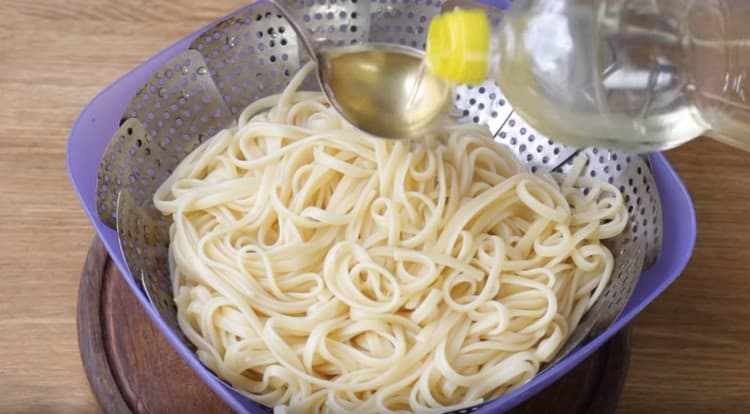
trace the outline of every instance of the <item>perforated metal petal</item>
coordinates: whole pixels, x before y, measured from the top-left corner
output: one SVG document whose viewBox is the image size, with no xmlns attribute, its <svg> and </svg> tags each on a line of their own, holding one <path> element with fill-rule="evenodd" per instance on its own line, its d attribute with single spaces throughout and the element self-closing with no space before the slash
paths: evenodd
<svg viewBox="0 0 750 414">
<path fill-rule="evenodd" d="M 339 0 L 335 1 L 305 0 L 276 0 L 286 6 L 291 13 L 294 19 L 307 29 L 309 38 L 315 47 L 334 46 L 341 46 L 365 42 L 368 38 L 369 30 L 371 26 L 370 17 L 370 1 L 360 0 Z"/>
<path fill-rule="evenodd" d="M 234 121 L 221 96 L 212 77 L 208 72 L 206 63 L 199 51 L 189 50 L 171 60 L 159 71 L 138 91 L 126 110 L 123 119 L 136 118 L 140 121 L 148 135 L 152 137 L 157 146 L 179 160 L 194 149 L 196 145 L 228 126 Z"/>
<path fill-rule="evenodd" d="M 141 196 L 146 195 L 146 188 L 140 188 L 136 189 L 135 184 L 142 179 L 140 172 L 145 170 L 147 176 L 151 168 L 145 167 L 147 150 L 153 140 L 145 131 L 141 123 L 137 119 L 133 118 L 125 121 L 111 139 L 100 167 L 97 179 L 97 208 L 100 219 L 110 227 L 116 228 L 116 215 L 118 199 L 122 188 L 135 197 L 141 192 Z"/>
<path fill-rule="evenodd" d="M 424 49 L 428 26 L 431 19 L 440 12 L 443 1 L 421 0 L 376 0 L 371 2 L 371 16 L 370 41 L 376 42 L 395 43 L 420 49 Z"/>
<path fill-rule="evenodd" d="M 282 17 L 274 7 L 269 5 L 228 19 L 199 36 L 190 47 L 203 55 L 206 64 L 205 68 L 216 83 L 216 86 L 232 115 L 236 117 L 242 109 L 254 101 L 267 95 L 280 92 L 300 66 L 300 57 L 306 58 L 288 21 Z"/>
<path fill-rule="evenodd" d="M 496 135 L 497 140 L 505 144 L 515 151 L 519 158 L 531 168 L 540 168 L 552 170 L 572 157 L 578 150 L 561 144 L 556 143 L 538 132 L 524 121 L 518 114 L 512 111 L 510 115 L 506 120 L 502 127 Z"/>
<path fill-rule="evenodd" d="M 142 288 L 152 304 L 172 329 L 182 337 L 176 318 L 176 307 L 173 300 L 168 255 L 170 218 L 163 216 L 150 202 L 139 205 L 128 191 L 121 191 L 118 198 L 117 209 L 117 229 L 121 249 L 132 276 L 138 279 Z"/>
<path fill-rule="evenodd" d="M 168 224 L 154 208 L 151 199 L 156 188 L 173 170 L 181 159 L 220 129 L 231 124 L 242 109 L 254 100 L 280 91 L 300 65 L 309 59 L 289 25 L 271 5 L 262 4 L 210 28 L 193 42 L 190 50 L 172 60 L 150 79 L 136 95 L 123 116 L 123 123 L 109 144 L 99 172 L 97 187 L 97 206 L 100 217 L 111 226 L 116 226 L 131 276 L 138 280 L 163 319 L 178 333 L 167 264 Z M 561 358 L 577 345 L 609 326 L 627 303 L 643 267 L 656 260 L 661 244 L 661 209 L 657 190 L 648 164 L 643 157 L 594 148 L 581 151 L 556 143 L 531 128 L 512 108 L 494 82 L 488 81 L 476 86 L 460 85 L 456 88 L 455 112 L 460 121 L 487 125 L 498 141 L 507 146 L 531 169 L 546 169 L 567 172 L 573 156 L 582 153 L 589 159 L 584 173 L 615 185 L 623 193 L 629 220 L 627 231 L 608 243 L 616 259 L 613 275 L 601 298 L 585 316 L 557 358 Z M 441 0 L 282 0 L 302 24 L 310 30 L 317 46 L 335 46 L 367 41 L 387 42 L 423 48 L 429 22 L 444 4 Z M 467 0 L 451 0 L 451 4 L 465 4 Z M 316 87 L 316 82 L 305 82 L 308 88 Z M 458 411 L 473 412 L 477 406 Z"/>
<path fill-rule="evenodd" d="M 119 192 L 124 189 L 132 196 L 137 206 L 149 201 L 155 190 L 171 173 L 176 165 L 199 144 L 233 122 L 234 118 L 227 109 L 200 53 L 196 51 L 188 51 L 171 60 L 146 83 L 135 95 L 122 118 L 121 126 L 110 141 L 100 168 L 97 185 L 97 209 L 102 220 L 111 227 L 115 226 L 114 214 Z"/>
<path fill-rule="evenodd" d="M 494 132 L 500 130 L 506 122 L 513 111 L 510 105 L 494 81 L 487 81 L 478 85 L 460 85 L 456 87 L 455 104 L 456 109 L 460 111 L 460 122 L 468 122 L 487 125 L 490 130 Z"/>
</svg>

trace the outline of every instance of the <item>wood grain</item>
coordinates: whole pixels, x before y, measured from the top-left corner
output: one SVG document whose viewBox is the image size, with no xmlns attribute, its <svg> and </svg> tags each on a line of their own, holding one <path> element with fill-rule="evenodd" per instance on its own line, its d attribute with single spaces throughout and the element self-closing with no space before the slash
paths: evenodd
<svg viewBox="0 0 750 414">
<path fill-rule="evenodd" d="M 1 0 L 0 5 L 0 213 L 0 265 L 3 280 L 0 311 L 0 413 L 85 413 L 98 411 L 81 366 L 76 336 L 75 316 L 78 279 L 93 232 L 71 188 L 65 169 L 65 146 L 69 129 L 78 112 L 96 93 L 140 62 L 202 25 L 247 3 L 243 0 L 202 1 L 180 0 L 157 2 L 142 0 Z M 703 139 L 667 153 L 694 197 L 698 213 L 699 237 L 695 255 L 684 275 L 635 321 L 631 369 L 618 412 L 701 413 L 750 412 L 750 287 L 750 155 Z"/>
</svg>

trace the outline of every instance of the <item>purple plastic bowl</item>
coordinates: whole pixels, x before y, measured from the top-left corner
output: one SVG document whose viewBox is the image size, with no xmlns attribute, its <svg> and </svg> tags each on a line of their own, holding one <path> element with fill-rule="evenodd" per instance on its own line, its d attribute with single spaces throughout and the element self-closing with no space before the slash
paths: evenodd
<svg viewBox="0 0 750 414">
<path fill-rule="evenodd" d="M 74 124 L 69 137 L 67 151 L 67 165 L 71 180 L 84 208 L 98 235 L 139 301 L 158 328 L 189 365 L 232 409 L 239 413 L 265 413 L 261 406 L 236 392 L 212 374 L 178 338 L 161 318 L 137 285 L 126 265 L 120 249 L 116 232 L 104 224 L 97 215 L 95 194 L 98 169 L 106 147 L 119 125 L 120 118 L 134 94 L 164 63 L 187 49 L 190 43 L 217 20 L 174 44 L 143 63 L 106 88 L 85 107 Z M 642 274 L 633 294 L 619 318 L 603 333 L 584 345 L 577 348 L 562 360 L 540 374 L 523 386 L 481 407 L 475 413 L 501 413 L 511 409 L 544 389 L 581 362 L 625 326 L 680 275 L 692 254 L 696 237 L 696 222 L 693 204 L 686 189 L 664 156 L 658 153 L 650 155 L 651 166 L 662 204 L 662 248 L 658 261 Z M 267 3 L 259 2 L 233 13 L 240 13 Z M 489 4 L 505 6 L 508 1 L 482 1 Z"/>
</svg>

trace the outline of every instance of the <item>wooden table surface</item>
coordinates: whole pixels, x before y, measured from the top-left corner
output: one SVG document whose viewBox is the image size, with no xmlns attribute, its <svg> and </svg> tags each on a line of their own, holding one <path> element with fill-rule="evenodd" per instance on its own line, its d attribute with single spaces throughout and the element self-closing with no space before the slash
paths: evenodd
<svg viewBox="0 0 750 414">
<path fill-rule="evenodd" d="M 76 299 L 80 270 L 94 234 L 70 185 L 65 168 L 65 148 L 68 132 L 77 114 L 97 92 L 148 57 L 206 23 L 247 3 L 242 0 L 203 1 L 181 0 L 154 2 L 143 0 L 0 0 L 0 267 L 3 281 L 0 296 L 0 413 L 82 413 L 98 411 L 81 365 L 76 338 Z M 750 204 L 750 155 L 706 140 L 699 140 L 667 154 L 690 190 L 697 208 L 699 233 L 695 254 L 683 276 L 635 320 L 631 369 L 618 412 L 699 413 L 750 412 Z"/>
</svg>

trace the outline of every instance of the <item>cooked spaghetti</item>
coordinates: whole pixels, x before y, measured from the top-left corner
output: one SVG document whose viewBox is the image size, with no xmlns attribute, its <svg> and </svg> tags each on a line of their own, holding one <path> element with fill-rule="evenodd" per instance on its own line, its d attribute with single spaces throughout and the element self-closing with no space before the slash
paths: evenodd
<svg viewBox="0 0 750 414">
<path fill-rule="evenodd" d="M 419 142 L 374 139 L 347 125 L 319 93 L 296 91 L 310 66 L 300 71 L 282 94 L 261 99 L 244 110 L 236 127 L 220 132 L 189 155 L 158 190 L 154 200 L 159 210 L 172 217 L 170 255 L 174 294 L 181 329 L 197 349 L 198 358 L 216 374 L 258 402 L 289 412 L 439 412 L 471 406 L 509 391 L 533 377 L 544 362 L 550 361 L 607 284 L 613 269 L 613 256 L 600 240 L 618 235 L 628 223 L 621 193 L 612 185 L 582 176 L 583 162 L 577 162 L 566 177 L 529 173 L 509 151 L 493 141 L 486 128 L 473 125 L 447 125 Z"/>
</svg>

